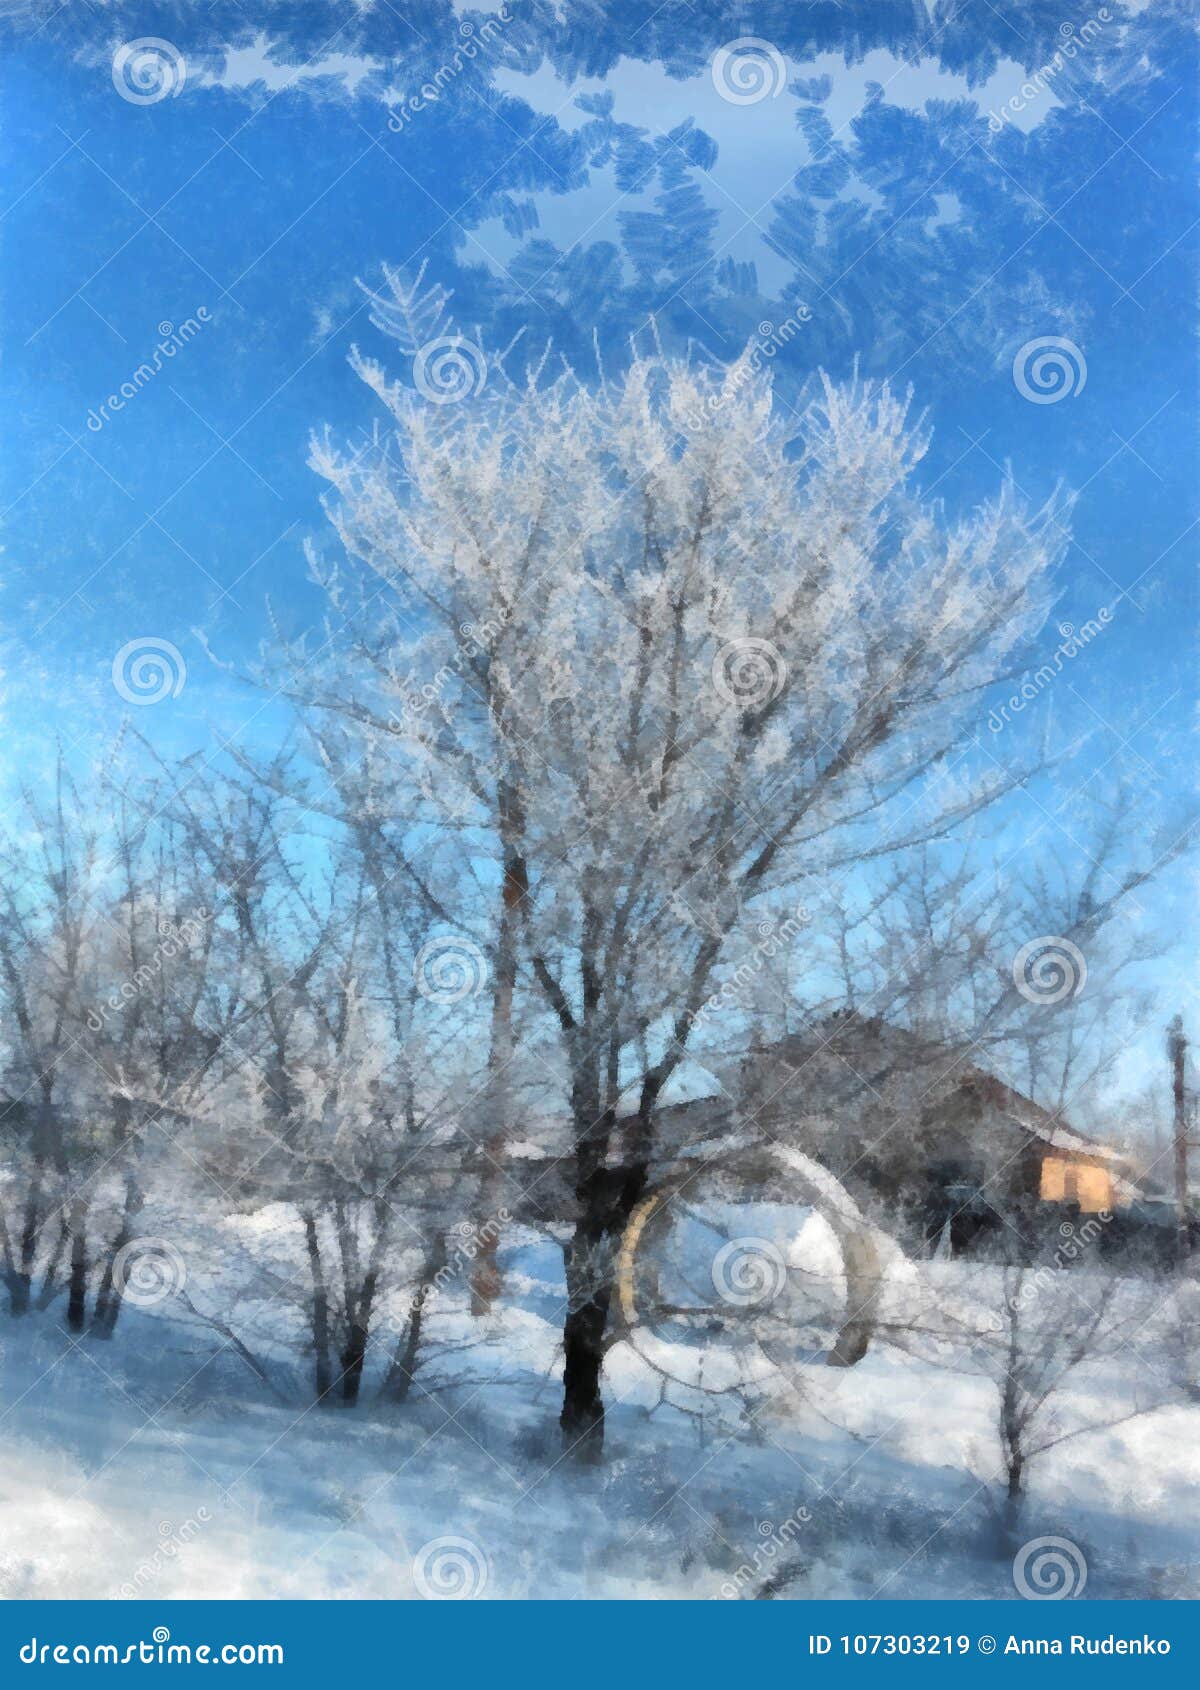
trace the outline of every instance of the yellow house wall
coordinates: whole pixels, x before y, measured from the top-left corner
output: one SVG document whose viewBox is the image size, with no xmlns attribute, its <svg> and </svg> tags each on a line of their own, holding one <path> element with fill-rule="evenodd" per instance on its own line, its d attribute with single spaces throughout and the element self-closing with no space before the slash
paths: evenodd
<svg viewBox="0 0 1200 1690">
<path fill-rule="evenodd" d="M 1098 1213 L 1114 1208 L 1111 1174 L 1106 1167 L 1075 1163 L 1056 1157 L 1044 1157 L 1041 1166 L 1040 1193 L 1042 1200 L 1054 1202 L 1077 1201 L 1082 1213 Z"/>
</svg>

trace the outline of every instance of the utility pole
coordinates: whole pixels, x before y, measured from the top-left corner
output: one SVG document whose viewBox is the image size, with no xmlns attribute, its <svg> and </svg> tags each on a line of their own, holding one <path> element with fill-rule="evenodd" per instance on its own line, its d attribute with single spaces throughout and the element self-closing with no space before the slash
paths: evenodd
<svg viewBox="0 0 1200 1690">
<path fill-rule="evenodd" d="M 1174 1160 L 1177 1213 L 1176 1237 L 1177 1255 L 1181 1267 L 1188 1256 L 1188 1151 L 1185 1070 L 1188 1042 L 1183 1032 L 1181 1017 L 1177 1015 L 1167 1027 L 1167 1042 L 1173 1073 L 1174 1119 Z"/>
</svg>

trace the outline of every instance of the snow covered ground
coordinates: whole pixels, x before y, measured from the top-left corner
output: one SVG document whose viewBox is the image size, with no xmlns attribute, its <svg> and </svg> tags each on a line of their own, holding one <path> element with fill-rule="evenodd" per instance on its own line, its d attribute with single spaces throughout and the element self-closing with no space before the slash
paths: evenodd
<svg viewBox="0 0 1200 1690">
<path fill-rule="evenodd" d="M 624 1343 L 609 1358 L 608 1461 L 595 1471 L 560 1460 L 556 1422 L 560 1259 L 552 1244 L 528 1244 L 507 1256 L 509 1300 L 482 1347 L 452 1348 L 481 1329 L 459 1310 L 443 1311 L 440 1347 L 425 1365 L 425 1393 L 400 1410 L 366 1402 L 354 1411 L 273 1404 L 220 1338 L 162 1311 L 127 1308 L 113 1343 L 70 1342 L 52 1311 L 0 1326 L 0 1593 L 8 1597 L 363 1597 L 385 1599 L 444 1594 L 546 1598 L 751 1596 L 773 1581 L 781 1597 L 1015 1597 L 1011 1557 L 998 1533 L 994 1389 L 987 1381 L 877 1345 L 855 1369 L 801 1365 L 798 1385 L 747 1415 L 734 1403 L 701 1418 L 661 1402 L 662 1379 Z M 1022 1532 L 1068 1538 L 1087 1560 L 1086 1597 L 1200 1596 L 1200 1408 L 1178 1407 L 1064 1444 L 1033 1471 Z M 937 1270 L 970 1295 L 970 1274 L 953 1263 Z M 1133 1384 L 1114 1375 L 1104 1387 L 1116 1399 Z"/>
</svg>

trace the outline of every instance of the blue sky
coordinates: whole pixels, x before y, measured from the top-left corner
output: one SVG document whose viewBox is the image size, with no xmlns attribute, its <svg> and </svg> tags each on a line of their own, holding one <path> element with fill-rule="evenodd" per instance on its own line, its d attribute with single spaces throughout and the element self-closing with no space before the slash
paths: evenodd
<svg viewBox="0 0 1200 1690">
<path fill-rule="evenodd" d="M 1009 734 L 1088 743 L 1063 774 L 1027 798 L 1043 838 L 1055 835 L 1073 790 L 1100 767 L 1120 767 L 1144 795 L 1148 828 L 1190 793 L 1195 631 L 1194 53 L 1186 6 L 930 5 L 531 5 L 515 0 L 506 13 L 431 3 L 137 5 L 29 2 L 5 8 L 3 256 L 5 450 L 0 605 L 10 769 L 35 767 L 55 730 L 84 757 L 112 736 L 129 707 L 111 685 L 113 654 L 134 637 L 168 640 L 184 655 L 187 685 L 136 722 L 168 750 L 190 750 L 231 734 L 260 745 L 283 731 L 283 717 L 206 662 L 197 628 L 228 658 L 251 654 L 273 612 L 298 631 L 321 609 L 306 581 L 301 543 L 332 544 L 305 456 L 309 430 L 326 422 L 349 435 L 373 422 L 372 400 L 346 365 L 355 342 L 408 379 L 408 363 L 371 324 L 355 278 L 377 282 L 383 262 L 428 271 L 455 291 L 454 318 L 494 342 L 522 328 L 589 368 L 593 333 L 613 358 L 653 313 L 667 338 L 721 359 L 804 304 L 811 317 L 775 361 L 780 400 L 794 404 L 818 366 L 910 382 L 936 433 L 922 480 L 955 511 L 991 491 L 1005 464 L 1034 501 L 1060 481 L 1080 494 L 1055 622 L 1079 626 L 1106 608 L 1112 621 Z M 1014 378 L 1014 359 L 1039 338 L 1071 342 L 1073 391 L 1055 403 L 1031 403 Z M 770 92 L 744 104 L 721 96 L 712 57 L 742 37 L 754 37 Z M 146 37 L 156 40 L 169 91 L 141 104 L 115 87 L 114 54 Z M 106 399 L 189 318 L 201 326 L 117 414 L 97 416 Z M 481 31 L 486 44 L 418 111 L 411 97 Z M 1067 42 L 1072 52 L 1026 99 L 1020 89 Z M 1170 1010 L 1190 971 L 1177 959 L 1162 971 Z M 1153 904 L 1161 919 L 1179 920 L 1166 891 Z"/>
</svg>

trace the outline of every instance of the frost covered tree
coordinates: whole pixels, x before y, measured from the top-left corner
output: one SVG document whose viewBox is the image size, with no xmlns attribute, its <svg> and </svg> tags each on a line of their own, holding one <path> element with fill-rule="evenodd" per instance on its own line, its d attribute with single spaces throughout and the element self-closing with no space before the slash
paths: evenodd
<svg viewBox="0 0 1200 1690">
<path fill-rule="evenodd" d="M 16 1187 L 12 1218 L 0 1208 L 0 1241 L 12 1313 L 23 1314 L 31 1307 L 35 1274 L 42 1265 L 41 1303 L 55 1294 L 65 1258 L 71 1261 L 71 1325 L 78 1330 L 84 1325 L 85 1237 L 93 1126 L 70 1108 L 71 1089 L 85 1060 L 79 1050 L 87 1004 L 86 975 L 104 917 L 94 906 L 103 854 L 97 827 L 60 760 L 48 799 L 25 790 L 18 823 L 4 843 L 0 874 L 3 920 L 0 924 L 0 958 L 5 1014 L 3 1126 L 9 1169 L 4 1198 Z"/>
<path fill-rule="evenodd" d="M 990 1317 L 987 1334 L 973 1355 L 996 1386 L 996 1424 L 1004 1486 L 1003 1528 L 1009 1553 L 1020 1544 L 1022 1511 L 1032 1466 L 1065 1443 L 1118 1426 L 1186 1400 L 1170 1369 L 1173 1303 L 1153 1278 L 1088 1271 L 1087 1257 L 1104 1225 L 1103 1219 L 1089 1217 L 1061 1243 L 1053 1261 L 1034 1270 L 1020 1265 L 1003 1270 L 1001 1306 Z M 1118 1363 L 1127 1366 L 1134 1362 L 1136 1385 L 1132 1398 L 1112 1413 L 1110 1395 Z"/>
<path fill-rule="evenodd" d="M 189 1294 L 188 1307 L 231 1342 L 265 1380 L 271 1375 L 249 1344 L 277 1347 L 286 1333 L 312 1360 L 312 1392 L 318 1402 L 357 1403 L 373 1350 L 376 1377 L 411 1380 L 420 1341 L 426 1287 L 445 1259 L 444 1235 L 469 1206 L 468 1178 L 455 1109 L 469 1071 L 455 1019 L 434 1039 L 422 1021 L 411 889 L 382 858 L 380 789 L 334 760 L 332 737 L 325 736 L 324 778 L 309 788 L 282 758 L 252 772 L 220 779 L 190 770 L 169 792 L 170 812 L 209 888 L 221 935 L 225 1033 L 207 1092 L 187 1123 L 188 1160 L 220 1195 L 216 1233 L 205 1246 L 216 1285 L 206 1304 Z M 314 816 L 338 825 L 317 834 Z M 264 1325 L 264 1304 L 276 1311 Z"/>
<path fill-rule="evenodd" d="M 319 438 L 313 463 L 332 485 L 331 511 L 347 555 L 369 571 L 373 606 L 353 635 L 359 664 L 325 669 L 307 702 L 356 721 L 381 755 L 388 740 L 443 814 L 474 824 L 515 877 L 525 979 L 557 1028 L 566 1069 L 574 1202 L 567 1268 L 563 1433 L 568 1446 L 598 1449 L 604 1432 L 601 1381 L 616 1246 L 651 1173 L 661 1099 L 684 1056 L 728 940 L 751 910 L 791 898 L 805 879 L 946 833 L 1020 778 L 977 770 L 964 745 L 970 708 L 1044 614 L 1050 571 L 1065 544 L 1059 506 L 1029 512 L 1008 485 L 974 515 L 951 521 L 912 488 L 927 436 L 887 387 L 822 382 L 798 424 L 774 407 L 769 378 L 744 360 L 724 369 L 697 368 L 651 351 L 594 389 L 540 366 L 456 406 L 435 405 L 359 357 L 356 366 L 393 415 L 395 431 L 350 454 Z M 427 689 L 421 712 L 396 707 L 417 686 Z M 394 327 L 389 301 L 376 299 L 376 321 Z M 344 577 L 324 572 L 345 613 Z"/>
<path fill-rule="evenodd" d="M 60 762 L 47 795 L 27 790 L 0 859 L 0 898 L 4 912 L 0 951 L 0 996 L 5 1012 L 3 1121 L 9 1153 L 9 1191 L 18 1195 L 19 1216 L 0 1215 L 0 1241 L 14 1311 L 29 1307 L 35 1273 L 42 1277 L 36 1300 L 42 1308 L 66 1288 L 68 1328 L 110 1338 L 117 1323 L 144 1199 L 143 1164 L 158 1154 L 173 1125 L 195 1107 L 221 1039 L 210 993 L 211 939 L 206 886 L 178 834 L 157 812 L 157 786 L 118 745 L 95 780 L 78 784 Z"/>
</svg>

